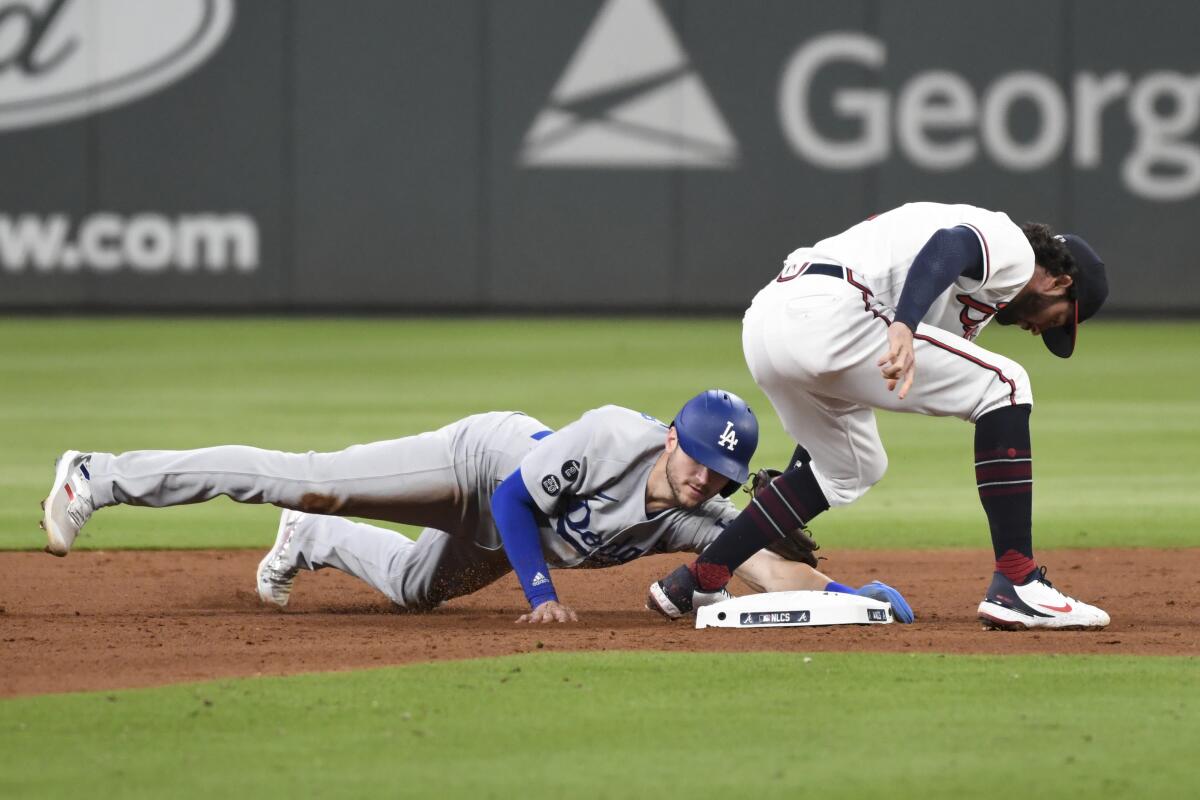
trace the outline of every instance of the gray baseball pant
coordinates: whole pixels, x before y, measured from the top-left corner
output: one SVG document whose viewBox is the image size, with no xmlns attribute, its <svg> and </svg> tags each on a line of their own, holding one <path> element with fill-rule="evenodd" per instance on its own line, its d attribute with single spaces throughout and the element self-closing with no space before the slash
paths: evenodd
<svg viewBox="0 0 1200 800">
<path fill-rule="evenodd" d="M 334 566 L 365 581 L 405 608 L 422 611 L 453 597 L 476 591 L 512 570 L 490 516 L 490 495 L 498 481 L 511 472 L 535 442 L 530 435 L 545 427 L 525 415 L 497 412 L 468 418 L 432 432 L 325 453 L 287 453 L 244 446 L 224 446 L 184 451 L 133 451 L 120 454 L 93 453 L 90 465 L 93 502 L 97 508 L 119 504 L 162 507 L 202 502 L 223 495 L 242 503 L 266 503 L 315 515 L 358 516 L 426 527 L 416 543 L 392 531 L 331 516 L 312 516 L 299 525 L 290 551 L 297 564 L 313 569 Z"/>
</svg>

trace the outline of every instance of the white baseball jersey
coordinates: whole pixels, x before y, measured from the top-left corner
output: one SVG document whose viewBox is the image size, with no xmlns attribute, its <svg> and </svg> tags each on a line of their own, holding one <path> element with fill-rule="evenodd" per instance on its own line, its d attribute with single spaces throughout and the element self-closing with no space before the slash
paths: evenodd
<svg viewBox="0 0 1200 800">
<path fill-rule="evenodd" d="M 972 341 L 1004 303 L 1009 302 L 1032 277 L 1035 257 L 1021 229 L 1004 214 L 966 205 L 912 203 L 879 215 L 788 256 L 783 271 L 758 293 L 744 319 L 743 348 L 751 374 L 770 400 L 790 436 L 810 451 L 814 474 L 832 506 L 853 502 L 884 474 L 888 461 L 876 426 L 874 409 L 955 417 L 970 421 L 1001 407 L 1033 403 L 1027 372 L 1016 362 L 981 348 Z M 889 351 L 888 331 L 914 259 L 937 230 L 965 225 L 979 237 L 984 259 L 982 281 L 961 276 L 933 302 L 914 333 L 915 381 L 904 399 L 886 387 L 877 361 Z M 835 274 L 810 267 L 821 263 L 845 268 Z"/>
<path fill-rule="evenodd" d="M 824 239 L 812 247 L 796 251 L 786 261 L 790 268 L 797 269 L 806 261 L 826 261 L 850 268 L 871 290 L 878 301 L 894 309 L 898 304 L 908 272 L 916 256 L 936 230 L 961 226 L 971 229 L 979 239 L 983 253 L 983 278 L 978 280 L 962 276 L 935 300 L 921 321 L 972 341 L 1002 305 L 1013 298 L 1032 276 L 1034 268 L 1034 253 L 1021 229 L 1005 214 L 972 206 L 920 202 L 908 204 L 866 220 L 837 235 Z"/>
<path fill-rule="evenodd" d="M 648 517 L 645 506 L 647 479 L 664 446 L 668 425 L 638 412 L 612 405 L 589 411 L 578 420 L 540 441 L 521 461 L 520 468 L 527 489 L 549 521 L 549 528 L 541 528 L 543 552 L 550 567 L 602 567 L 628 561 L 650 552 L 702 551 L 738 512 L 729 500 L 716 496 L 695 510 L 669 509 Z"/>
</svg>

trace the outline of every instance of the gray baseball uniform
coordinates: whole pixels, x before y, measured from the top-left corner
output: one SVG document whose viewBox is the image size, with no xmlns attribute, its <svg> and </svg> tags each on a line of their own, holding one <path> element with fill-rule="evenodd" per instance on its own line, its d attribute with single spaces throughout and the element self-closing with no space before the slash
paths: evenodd
<svg viewBox="0 0 1200 800">
<path fill-rule="evenodd" d="M 187 451 L 134 451 L 118 455 L 93 453 L 90 464 L 93 501 L 96 508 L 118 504 L 160 507 L 200 502 L 224 495 L 243 503 L 268 503 L 313 514 L 298 525 L 289 550 L 297 565 L 313 569 L 332 566 L 359 577 L 405 608 L 420 610 L 479 589 L 511 570 L 490 510 L 491 493 L 519 466 L 527 488 L 542 512 L 538 520 L 543 551 L 551 567 L 601 567 L 622 563 L 650 552 L 701 551 L 738 512 L 728 500 L 717 497 L 692 511 L 671 509 L 646 517 L 646 480 L 664 445 L 667 426 L 653 418 L 616 406 L 604 406 L 552 434 L 538 421 L 517 412 L 493 412 L 469 417 L 432 432 L 348 448 L 339 452 L 293 454 L 242 446 L 226 446 Z M 426 526 L 416 542 L 385 529 L 340 518 L 340 514 Z"/>
</svg>

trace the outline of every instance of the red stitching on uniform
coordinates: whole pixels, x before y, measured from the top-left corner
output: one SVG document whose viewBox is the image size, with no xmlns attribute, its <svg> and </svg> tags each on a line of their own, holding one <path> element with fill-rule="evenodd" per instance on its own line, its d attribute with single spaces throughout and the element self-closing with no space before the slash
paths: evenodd
<svg viewBox="0 0 1200 800">
<path fill-rule="evenodd" d="M 994 372 L 1002 382 L 1008 383 L 1010 387 L 1010 405 L 1016 406 L 1016 382 L 1007 377 L 999 367 L 987 363 L 970 355 L 923 334 L 914 333 L 914 338 L 927 342 L 935 346 L 962 357 L 977 365 L 990 370 Z M 848 268 L 844 268 L 846 273 L 846 280 L 862 292 L 865 310 L 873 314 L 876 318 L 884 321 L 889 327 L 893 321 L 880 312 L 872 308 L 868 298 L 873 295 L 868 288 L 854 280 L 852 271 Z"/>
<path fill-rule="evenodd" d="M 914 338 L 928 342 L 933 345 L 962 357 L 977 365 L 993 371 L 1002 381 L 1010 385 L 1010 405 L 1017 406 L 1016 395 L 1016 386 L 1015 381 L 1007 377 L 999 367 L 990 364 L 923 334 L 914 334 Z"/>
</svg>

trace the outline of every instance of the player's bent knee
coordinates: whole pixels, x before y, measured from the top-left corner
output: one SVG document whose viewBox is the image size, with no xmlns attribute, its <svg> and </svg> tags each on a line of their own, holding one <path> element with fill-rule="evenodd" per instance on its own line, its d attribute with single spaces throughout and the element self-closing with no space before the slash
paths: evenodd
<svg viewBox="0 0 1200 800">
<path fill-rule="evenodd" d="M 848 505 L 859 499 L 873 486 L 880 481 L 886 472 L 888 465 L 887 453 L 880 452 L 861 457 L 858 466 L 858 473 L 852 477 L 840 478 L 823 478 L 819 479 L 827 501 L 832 506 Z"/>
<path fill-rule="evenodd" d="M 1027 370 L 1017 362 L 1007 359 L 1000 359 L 998 365 L 995 379 L 989 382 L 969 417 L 970 422 L 975 422 L 982 416 L 997 409 L 1017 405 L 1032 405 L 1033 400 L 1031 382 Z"/>
<path fill-rule="evenodd" d="M 864 460 L 864 472 L 862 480 L 863 485 L 862 492 L 863 494 L 882 479 L 888 468 L 888 459 L 886 453 L 880 451 L 869 458 Z"/>
</svg>

